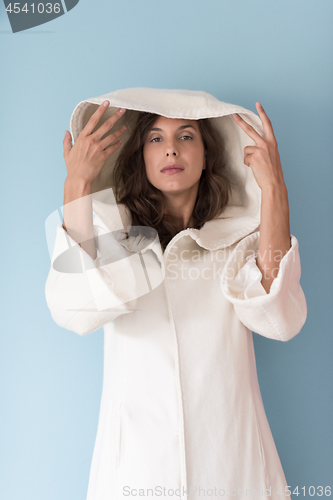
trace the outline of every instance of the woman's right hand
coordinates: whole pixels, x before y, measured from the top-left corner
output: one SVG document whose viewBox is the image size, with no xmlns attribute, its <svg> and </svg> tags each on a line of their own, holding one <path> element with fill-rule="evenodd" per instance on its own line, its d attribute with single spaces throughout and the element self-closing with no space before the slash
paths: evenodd
<svg viewBox="0 0 333 500">
<path fill-rule="evenodd" d="M 67 170 L 68 178 L 77 181 L 81 180 L 85 183 L 91 185 L 100 172 L 107 158 L 120 147 L 122 141 L 117 139 L 126 131 L 126 127 L 122 127 L 115 132 L 102 139 L 102 138 L 115 124 L 123 115 L 127 109 L 120 108 L 93 133 L 93 131 L 103 114 L 109 106 L 109 101 L 104 101 L 98 108 L 90 118 L 86 125 L 80 133 L 73 146 L 71 135 L 66 129 L 63 144 L 64 151 L 63 155 L 65 160 Z"/>
</svg>

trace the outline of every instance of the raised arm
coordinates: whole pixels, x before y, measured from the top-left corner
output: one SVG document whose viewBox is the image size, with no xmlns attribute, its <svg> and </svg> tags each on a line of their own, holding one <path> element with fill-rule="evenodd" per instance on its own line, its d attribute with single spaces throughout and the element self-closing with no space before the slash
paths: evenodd
<svg viewBox="0 0 333 500">
<path fill-rule="evenodd" d="M 91 194 L 93 182 L 100 172 L 106 160 L 121 144 L 121 140 L 116 140 L 126 131 L 126 127 L 122 127 L 112 134 L 103 139 L 102 138 L 116 123 L 126 110 L 121 108 L 107 120 L 94 133 L 93 131 L 109 105 L 109 101 L 104 101 L 91 117 L 73 145 L 68 131 L 66 129 L 63 144 L 65 161 L 68 174 L 64 186 L 64 216 L 63 227 L 72 238 L 94 259 L 96 258 L 96 250 L 94 240 L 92 206 Z"/>
<path fill-rule="evenodd" d="M 299 333 L 306 320 L 307 314 L 306 300 L 300 284 L 301 268 L 297 238 L 290 234 L 287 190 L 285 185 L 276 141 L 271 124 L 261 105 L 257 103 L 257 109 L 263 124 L 264 136 L 262 137 L 238 115 L 233 115 L 234 119 L 256 145 L 244 147 L 244 164 L 251 168 L 262 193 L 261 200 L 261 219 L 260 230 L 252 233 L 241 240 L 235 247 L 227 261 L 221 277 L 221 287 L 226 298 L 233 304 L 238 317 L 250 330 L 272 339 L 285 341 L 289 340 Z"/>
<path fill-rule="evenodd" d="M 67 131 L 63 142 L 65 158 L 68 176 L 65 181 L 64 191 L 63 224 L 58 225 L 50 268 L 45 287 L 46 301 L 54 321 L 60 326 L 82 335 L 92 332 L 122 314 L 131 313 L 134 309 L 136 299 L 138 295 L 137 284 L 132 264 L 133 260 L 117 242 L 108 228 L 103 228 L 101 224 L 93 225 L 92 198 L 92 183 L 101 170 L 107 158 L 121 145 L 119 138 L 125 131 L 124 127 L 103 139 L 102 138 L 126 110 L 119 110 L 99 128 L 93 132 L 110 102 L 106 101 L 106 105 L 102 104 L 92 116 L 72 147 L 70 135 Z"/>
<path fill-rule="evenodd" d="M 277 276 L 280 261 L 291 247 L 289 216 L 288 194 L 284 179 L 277 143 L 271 123 L 261 104 L 257 101 L 256 106 L 263 125 L 264 134 L 262 138 L 256 131 L 237 114 L 232 115 L 235 121 L 254 142 L 255 146 L 248 146 L 244 148 L 244 164 L 251 168 L 262 193 L 261 202 L 261 214 L 260 233 L 257 264 L 262 274 L 262 279 L 261 283 L 268 294 L 273 281 Z"/>
</svg>

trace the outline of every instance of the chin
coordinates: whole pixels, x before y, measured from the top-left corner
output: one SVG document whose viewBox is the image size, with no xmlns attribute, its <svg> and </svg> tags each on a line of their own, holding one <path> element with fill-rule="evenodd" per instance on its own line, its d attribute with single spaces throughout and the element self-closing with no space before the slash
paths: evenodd
<svg viewBox="0 0 333 500">
<path fill-rule="evenodd" d="M 185 179 L 176 179 L 175 176 L 166 176 L 161 181 L 160 177 L 155 183 L 148 179 L 151 184 L 157 189 L 162 192 L 169 194 L 175 193 L 181 193 L 187 190 L 192 190 L 199 182 L 200 178 L 194 182 L 187 183 Z M 173 178 L 167 178 L 169 177 L 175 177 Z"/>
<path fill-rule="evenodd" d="M 193 186 L 184 184 L 184 182 L 178 182 L 180 181 L 169 179 L 171 180 L 166 180 L 166 182 L 160 182 L 156 185 L 158 189 L 168 191 L 173 191 L 190 189 Z"/>
</svg>

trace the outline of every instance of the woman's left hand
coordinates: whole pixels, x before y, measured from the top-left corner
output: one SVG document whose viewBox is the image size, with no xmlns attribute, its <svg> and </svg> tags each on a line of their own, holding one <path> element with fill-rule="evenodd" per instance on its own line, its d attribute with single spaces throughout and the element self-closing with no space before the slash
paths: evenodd
<svg viewBox="0 0 333 500">
<path fill-rule="evenodd" d="M 247 123 L 237 114 L 232 115 L 234 119 L 247 135 L 254 140 L 256 146 L 248 146 L 244 148 L 244 163 L 251 168 L 257 183 L 262 192 L 261 203 L 260 234 L 259 238 L 257 264 L 262 274 L 262 284 L 267 293 L 269 293 L 271 285 L 279 270 L 279 262 L 291 247 L 289 216 L 288 194 L 283 175 L 278 148 L 271 123 L 260 103 L 256 103 L 257 110 L 263 125 L 264 136 L 262 137 Z"/>
<path fill-rule="evenodd" d="M 271 123 L 261 104 L 257 101 L 256 107 L 263 126 L 263 138 L 258 134 L 253 127 L 246 122 L 237 114 L 231 115 L 235 121 L 250 138 L 255 142 L 255 146 L 246 146 L 244 149 L 244 164 L 251 168 L 258 185 L 262 190 L 269 186 L 280 187 L 285 189 L 285 185 L 283 175 L 278 146 Z"/>
</svg>

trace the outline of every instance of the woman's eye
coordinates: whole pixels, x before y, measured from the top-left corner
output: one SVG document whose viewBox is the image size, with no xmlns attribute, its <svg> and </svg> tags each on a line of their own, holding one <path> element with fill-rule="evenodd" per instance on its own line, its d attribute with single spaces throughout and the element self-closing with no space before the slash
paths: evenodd
<svg viewBox="0 0 333 500">
<path fill-rule="evenodd" d="M 158 142 L 162 139 L 158 137 L 151 139 L 151 141 L 149 142 L 156 143 L 154 142 Z M 192 139 L 192 137 L 190 136 L 183 135 L 185 136 L 181 136 L 180 139 L 183 139 L 187 140 Z"/>
</svg>

